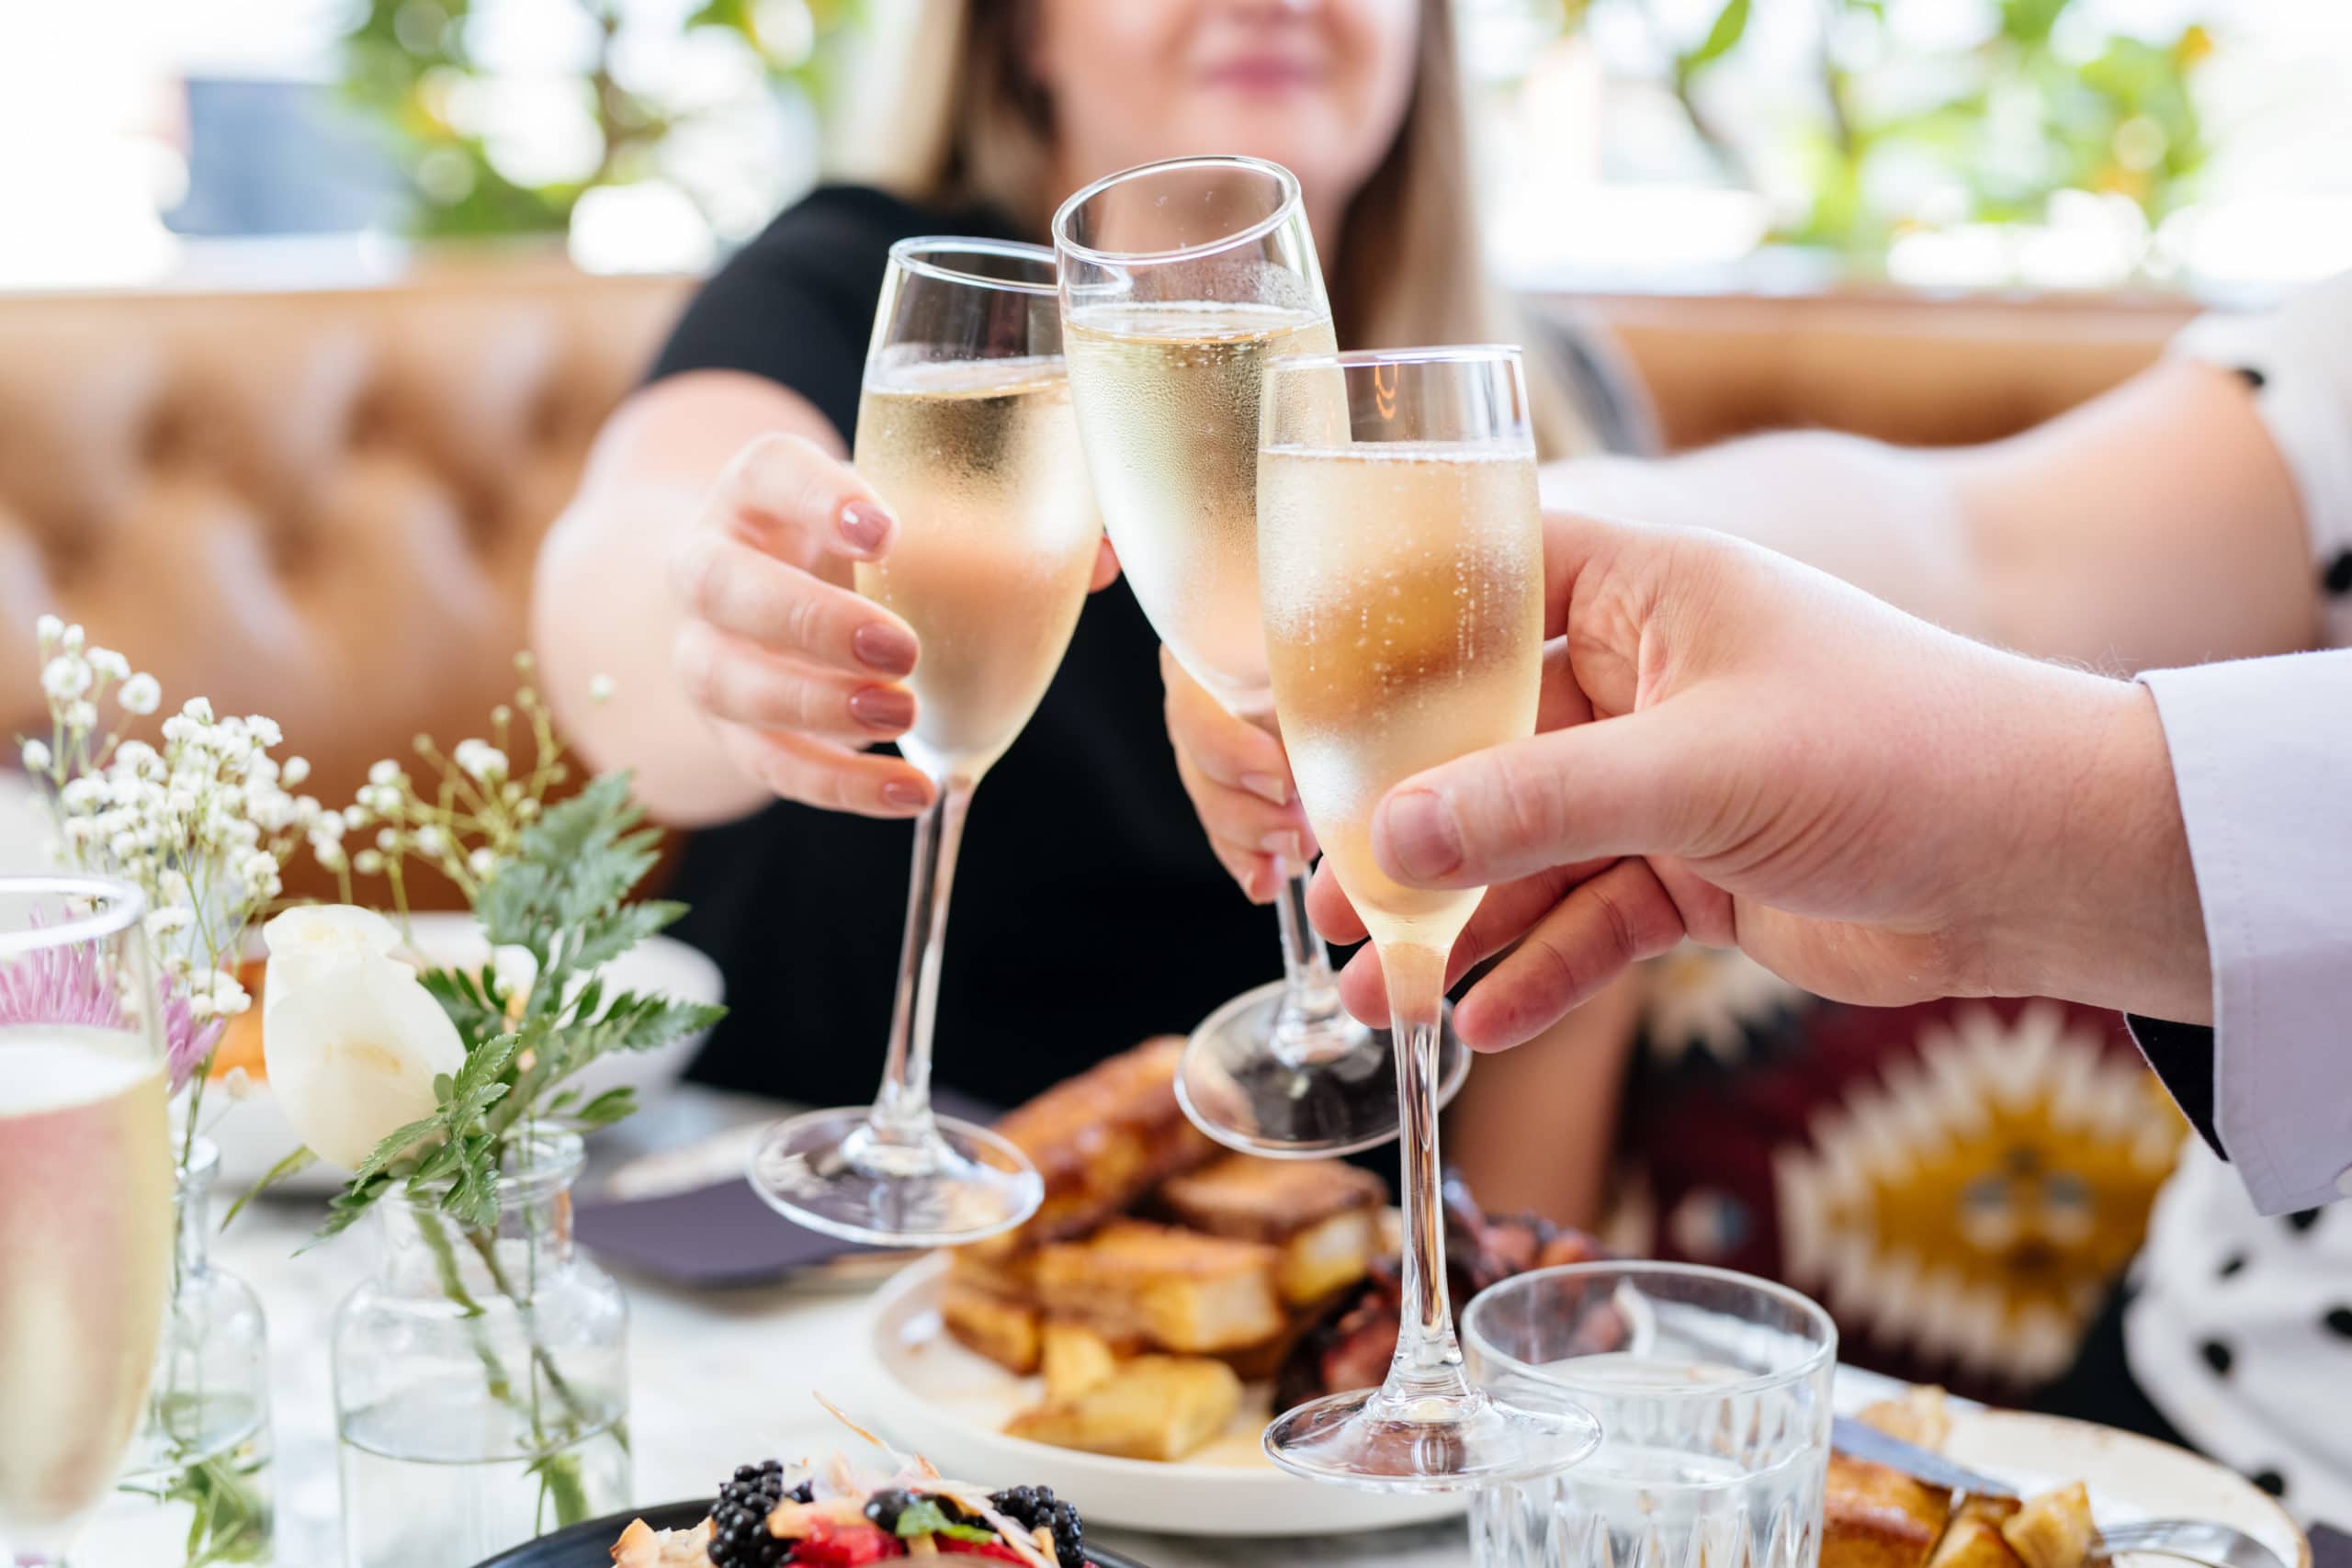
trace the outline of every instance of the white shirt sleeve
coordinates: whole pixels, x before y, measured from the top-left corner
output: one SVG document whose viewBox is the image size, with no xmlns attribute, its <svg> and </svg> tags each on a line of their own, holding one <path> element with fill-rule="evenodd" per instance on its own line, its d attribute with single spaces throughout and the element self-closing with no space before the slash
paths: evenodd
<svg viewBox="0 0 2352 1568">
<path fill-rule="evenodd" d="M 2302 508 L 2331 646 L 2352 646 L 2352 272 L 2293 293 L 2277 310 L 2253 314 L 2214 313 L 2201 317 L 2176 336 L 2168 352 L 2236 372 L 2247 379 L 2266 426 L 2291 473 Z"/>
<path fill-rule="evenodd" d="M 2215 1125 L 2222 1144 L 2262 1213 L 2305 1210 L 2352 1193 L 2352 648 L 2342 650 L 2146 672 L 2166 737 L 2207 932 L 2214 986 Z M 2352 425 L 2338 436 L 2352 450 Z"/>
</svg>

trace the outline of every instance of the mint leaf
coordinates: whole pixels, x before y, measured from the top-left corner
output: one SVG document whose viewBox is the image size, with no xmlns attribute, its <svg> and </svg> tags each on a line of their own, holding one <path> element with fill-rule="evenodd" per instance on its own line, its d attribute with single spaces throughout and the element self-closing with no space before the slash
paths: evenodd
<svg viewBox="0 0 2352 1568">
<path fill-rule="evenodd" d="M 944 1535 L 952 1539 L 978 1543 L 994 1543 L 999 1538 L 995 1530 L 967 1525 L 951 1519 L 933 1499 L 918 1496 L 900 1511 L 894 1532 L 901 1540 L 925 1535 Z"/>
</svg>

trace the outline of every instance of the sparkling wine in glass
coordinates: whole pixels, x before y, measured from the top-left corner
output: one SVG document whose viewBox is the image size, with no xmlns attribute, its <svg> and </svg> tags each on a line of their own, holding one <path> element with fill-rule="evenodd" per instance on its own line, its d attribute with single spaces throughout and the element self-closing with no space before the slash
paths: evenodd
<svg viewBox="0 0 2352 1568">
<path fill-rule="evenodd" d="M 1594 1421 L 1571 1403 L 1509 1404 L 1467 1382 L 1448 1305 L 1438 1134 L 1440 1011 L 1449 953 L 1484 891 L 1406 888 L 1381 872 L 1371 852 L 1371 820 L 1384 794 L 1418 772 L 1533 732 L 1543 642 L 1543 541 L 1523 378 L 1516 348 L 1468 347 L 1297 358 L 1270 367 L 1259 471 L 1259 572 L 1275 705 L 1308 818 L 1383 961 L 1395 1032 L 1403 1172 L 1405 1305 L 1396 1350 L 1384 1386 L 1320 1398 L 1278 1417 L 1264 1436 L 1270 1457 L 1299 1474 L 1379 1490 L 1456 1490 L 1557 1472 L 1589 1453 L 1598 1437 Z"/>
<path fill-rule="evenodd" d="M 1036 246 L 927 237 L 894 244 L 871 339 L 855 437 L 855 465 L 899 516 L 900 536 L 886 560 L 856 567 L 858 590 L 904 618 L 920 637 L 915 724 L 899 749 L 939 786 L 935 803 L 917 823 L 908 918 L 882 1088 L 873 1107 L 814 1112 L 777 1123 L 754 1151 L 751 1179 L 763 1199 L 802 1225 L 860 1242 L 950 1247 L 1012 1228 L 1038 1206 L 1041 1180 L 1021 1152 L 990 1131 L 933 1113 L 929 1090 L 936 993 L 953 870 L 967 807 L 978 780 L 1021 733 L 1057 669 L 1088 592 L 1102 534 L 1078 440 L 1063 360 L 1053 253 Z"/>
<path fill-rule="evenodd" d="M 61 1565 L 87 1516 L 111 1491 L 141 1416 L 162 1328 L 172 1249 L 174 1173 L 155 981 L 141 923 L 145 902 L 134 887 L 96 878 L 62 875 L 0 879 L 0 1563 Z"/>
<path fill-rule="evenodd" d="M 1157 632 L 1186 671 L 1232 713 L 1272 728 L 1274 723 L 1258 582 L 1259 437 L 1262 404 L 1281 395 L 1265 378 L 1268 366 L 1334 350 L 1330 314 L 1296 179 L 1282 166 L 1246 157 L 1199 157 L 1145 165 L 1106 178 L 1073 196 L 1054 220 L 1070 379 L 1088 465 L 1125 577 Z M 1313 1157 L 1374 1146 L 1396 1134 L 1388 1036 L 1352 1021 L 1340 1003 L 1328 955 L 1304 915 L 1305 865 L 1286 865 L 1278 908 L 1285 978 L 1233 998 L 1195 1029 L 1179 1069 L 1178 1094 L 1189 1116 L 1213 1137 L 1248 1153 Z M 1448 1038 L 1444 1069 L 1449 1095 L 1466 1070 L 1467 1055 Z"/>
</svg>

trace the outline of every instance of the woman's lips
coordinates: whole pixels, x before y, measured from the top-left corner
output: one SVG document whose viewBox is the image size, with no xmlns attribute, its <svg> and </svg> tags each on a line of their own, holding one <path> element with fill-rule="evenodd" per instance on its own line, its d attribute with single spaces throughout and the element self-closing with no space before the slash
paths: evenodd
<svg viewBox="0 0 2352 1568">
<path fill-rule="evenodd" d="M 1308 62 L 1275 57 L 1240 57 L 1211 66 L 1204 73 L 1204 80 L 1210 85 L 1255 92 L 1284 91 L 1313 85 L 1321 76 L 1318 69 Z"/>
</svg>

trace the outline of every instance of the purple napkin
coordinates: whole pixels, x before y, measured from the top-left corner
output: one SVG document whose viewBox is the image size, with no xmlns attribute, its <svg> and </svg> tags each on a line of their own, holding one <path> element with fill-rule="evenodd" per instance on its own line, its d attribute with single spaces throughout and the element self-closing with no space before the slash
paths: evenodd
<svg viewBox="0 0 2352 1568">
<path fill-rule="evenodd" d="M 2324 1524 L 2313 1524 L 2307 1533 L 2312 1550 L 2314 1568 L 2352 1568 L 2352 1534 Z"/>
<path fill-rule="evenodd" d="M 574 1213 L 575 1237 L 603 1261 L 693 1288 L 724 1288 L 773 1283 L 791 1274 L 866 1248 L 798 1226 L 772 1209 L 741 1179 L 684 1192 L 639 1200 L 580 1203 Z M 933 1096 L 942 1112 L 985 1124 L 996 1119 L 997 1110 L 943 1089 Z"/>
</svg>

